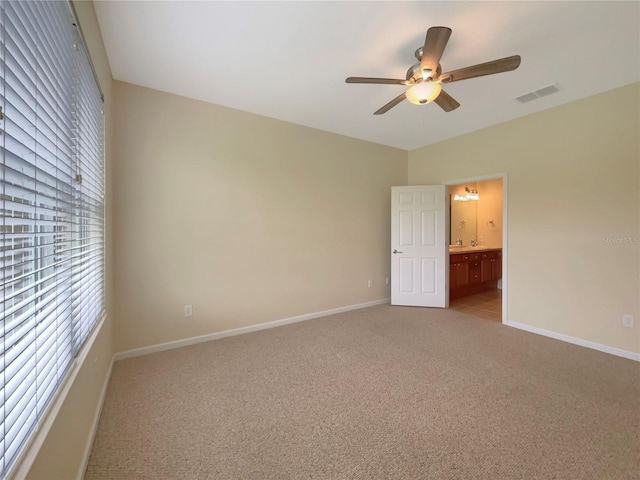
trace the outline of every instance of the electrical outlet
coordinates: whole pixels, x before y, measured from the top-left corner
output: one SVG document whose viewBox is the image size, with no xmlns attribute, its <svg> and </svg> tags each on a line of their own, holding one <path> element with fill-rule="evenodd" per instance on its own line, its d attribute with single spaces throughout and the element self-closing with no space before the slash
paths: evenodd
<svg viewBox="0 0 640 480">
<path fill-rule="evenodd" d="M 368 288 L 372 288 L 372 280 L 368 280 L 367 284 Z"/>
<path fill-rule="evenodd" d="M 634 328 L 634 316 L 630 314 L 624 314 L 622 320 L 623 326 L 630 328 Z"/>
<path fill-rule="evenodd" d="M 192 305 L 185 305 L 184 308 L 184 317 L 191 317 L 193 313 L 192 310 Z"/>
<path fill-rule="evenodd" d="M 386 277 L 385 281 L 386 285 L 389 285 L 389 277 Z"/>
</svg>

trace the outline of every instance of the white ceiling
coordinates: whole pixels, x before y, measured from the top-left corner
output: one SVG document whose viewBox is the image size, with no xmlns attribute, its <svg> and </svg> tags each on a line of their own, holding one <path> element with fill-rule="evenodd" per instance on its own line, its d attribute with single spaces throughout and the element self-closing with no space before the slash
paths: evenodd
<svg viewBox="0 0 640 480">
<path fill-rule="evenodd" d="M 115 79 L 335 133 L 409 150 L 631 83 L 640 80 L 640 2 L 481 1 L 461 2 L 344 1 L 286 2 L 204 1 L 146 1 L 111 0 L 94 3 L 113 75 Z M 394 85 L 345 84 L 346 76 L 401 78 L 415 61 L 414 50 L 423 44 L 427 28 L 438 25 L 447 26 L 454 30 L 441 61 L 443 72 L 516 54 L 522 56 L 522 65 L 515 71 L 448 84 L 445 90 L 462 104 L 456 111 L 446 113 L 434 104 L 417 106 L 405 101 L 382 116 L 371 113 L 401 93 L 404 86 Z M 524 104 L 514 101 L 516 97 L 555 83 L 561 92 Z"/>
</svg>

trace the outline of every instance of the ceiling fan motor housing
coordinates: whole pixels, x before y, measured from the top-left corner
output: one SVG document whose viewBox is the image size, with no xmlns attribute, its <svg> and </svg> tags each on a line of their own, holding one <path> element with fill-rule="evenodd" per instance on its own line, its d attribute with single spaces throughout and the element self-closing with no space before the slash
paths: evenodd
<svg viewBox="0 0 640 480">
<path fill-rule="evenodd" d="M 410 67 L 407 71 L 406 75 L 406 79 L 415 81 L 423 78 L 422 73 L 420 69 L 420 62 L 417 62 Z M 442 73 L 442 68 L 439 63 L 435 75 L 431 75 L 433 79 L 437 79 Z M 422 48 L 419 48 L 420 52 L 422 51 Z"/>
</svg>

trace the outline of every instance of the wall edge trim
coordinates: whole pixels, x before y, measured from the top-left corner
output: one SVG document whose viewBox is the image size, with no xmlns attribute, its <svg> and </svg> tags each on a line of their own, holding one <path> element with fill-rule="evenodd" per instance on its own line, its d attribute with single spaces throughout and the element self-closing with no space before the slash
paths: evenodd
<svg viewBox="0 0 640 480">
<path fill-rule="evenodd" d="M 96 408 L 88 437 L 88 440 L 83 453 L 81 467 L 78 473 L 76 480 L 81 480 L 84 478 L 88 465 L 99 423 L 107 393 L 110 381 L 114 363 L 114 356 L 112 356 L 111 360 L 103 385 Z"/>
<path fill-rule="evenodd" d="M 391 298 L 383 298 L 383 299 L 357 304 L 311 313 L 296 316 L 234 329 L 197 336 L 149 346 L 118 352 L 114 356 L 115 361 L 183 347 L 219 339 L 258 331 L 327 316 L 345 312 L 389 303 Z"/>
<path fill-rule="evenodd" d="M 638 353 L 602 344 L 563 334 L 533 326 L 512 321 L 507 321 L 505 325 L 532 333 L 544 336 L 569 343 L 580 346 L 592 349 L 613 355 L 629 359 L 635 361 L 640 362 L 640 353 Z"/>
</svg>

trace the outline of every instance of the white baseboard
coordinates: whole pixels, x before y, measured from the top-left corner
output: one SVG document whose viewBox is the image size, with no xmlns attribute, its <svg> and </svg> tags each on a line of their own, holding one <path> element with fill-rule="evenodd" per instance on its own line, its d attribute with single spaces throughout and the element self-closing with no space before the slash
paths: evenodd
<svg viewBox="0 0 640 480">
<path fill-rule="evenodd" d="M 633 352 L 604 345 L 578 338 L 562 334 L 548 330 L 512 321 L 507 321 L 505 324 L 512 327 L 533 333 L 570 343 L 617 356 L 640 362 L 640 353 Z"/>
<path fill-rule="evenodd" d="M 363 308 L 390 303 L 390 298 L 384 299 L 358 304 L 312 313 L 287 318 L 255 325 L 203 335 L 135 349 L 119 352 L 114 355 L 114 360 L 120 360 L 134 357 L 178 348 L 223 338 L 267 329 L 304 321 Z"/>
<path fill-rule="evenodd" d="M 81 468 L 78 473 L 77 480 L 82 480 L 85 475 L 97 430 L 108 388 L 114 363 L 114 358 L 112 357 L 103 385 L 95 412 L 88 438 L 89 439 L 85 447 L 83 454 Z"/>
</svg>

